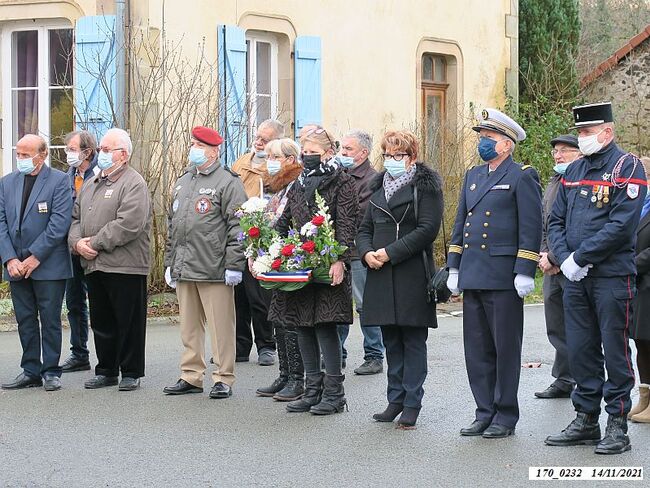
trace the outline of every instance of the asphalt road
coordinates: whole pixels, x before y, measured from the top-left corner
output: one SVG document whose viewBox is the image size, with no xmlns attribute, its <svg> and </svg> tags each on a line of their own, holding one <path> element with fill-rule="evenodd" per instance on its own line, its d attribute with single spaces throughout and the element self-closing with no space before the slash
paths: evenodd
<svg viewBox="0 0 650 488">
<path fill-rule="evenodd" d="M 0 391 L 0 486 L 134 487 L 153 486 L 266 486 L 354 487 L 387 486 L 467 487 L 528 485 L 528 466 L 646 466 L 650 457 L 650 425 L 631 424 L 632 451 L 619 456 L 596 456 L 592 447 L 554 448 L 543 445 L 544 437 L 565 427 L 575 415 L 569 400 L 537 400 L 532 393 L 549 385 L 552 349 L 546 340 L 541 306 L 527 307 L 523 361 L 542 362 L 541 368 L 523 369 L 520 389 L 521 419 L 515 436 L 500 440 L 459 437 L 458 430 L 473 419 L 473 404 L 464 367 L 460 317 L 441 318 L 439 328 L 429 333 L 429 368 L 424 405 L 416 431 L 397 431 L 393 425 L 374 423 L 371 414 L 384 408 L 385 376 L 358 377 L 351 373 L 362 357 L 360 329 L 353 327 L 348 342 L 350 371 L 345 384 L 350 412 L 325 417 L 286 413 L 283 404 L 254 396 L 255 388 L 270 382 L 277 373 L 276 367 L 260 367 L 254 362 L 238 365 L 233 398 L 226 400 L 209 400 L 207 393 L 181 397 L 165 397 L 160 390 L 178 379 L 177 363 L 181 349 L 178 329 L 170 323 L 148 327 L 147 375 L 139 392 L 119 392 L 114 388 L 92 391 L 83 389 L 82 382 L 91 376 L 90 372 L 63 375 L 64 389 L 50 394 L 38 388 L 15 392 Z M 20 346 L 16 332 L 0 333 L 0 377 L 5 382 L 19 372 Z M 565 481 L 562 486 L 593 486 L 585 483 Z M 598 482 L 609 487 L 631 482 Z M 604 430 L 605 415 L 600 418 Z"/>
</svg>

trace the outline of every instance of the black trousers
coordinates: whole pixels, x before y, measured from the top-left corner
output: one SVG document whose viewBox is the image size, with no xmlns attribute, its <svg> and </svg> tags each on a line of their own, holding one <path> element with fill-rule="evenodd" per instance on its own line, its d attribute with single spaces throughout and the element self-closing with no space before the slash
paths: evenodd
<svg viewBox="0 0 650 488">
<path fill-rule="evenodd" d="M 577 412 L 600 414 L 602 400 L 605 399 L 607 413 L 613 415 L 626 415 L 631 408 L 630 394 L 635 381 L 629 344 L 629 328 L 632 318 L 632 300 L 634 296 L 634 276 L 610 277 L 588 277 L 576 283 L 567 282 L 564 291 L 565 317 L 568 349 L 571 372 L 576 382 L 576 388 L 572 394 L 572 401 Z M 608 374 L 605 381 L 605 369 Z"/>
<path fill-rule="evenodd" d="M 95 371 L 95 375 L 118 376 L 121 371 L 122 377 L 138 378 L 144 376 L 145 362 L 145 338 L 147 306 L 147 277 L 143 275 L 133 275 L 96 271 L 87 275 L 88 293 L 89 297 L 91 324 L 98 361 Z"/>
<path fill-rule="evenodd" d="M 243 275 L 243 281 L 235 287 L 236 327 L 236 357 L 249 356 L 253 343 L 253 337 L 251 329 L 251 321 L 254 334 L 254 341 L 258 352 L 264 349 L 276 350 L 276 346 L 273 334 L 273 324 L 267 318 L 272 292 L 261 287 L 258 280 L 254 278 L 246 266 Z"/>
<path fill-rule="evenodd" d="M 564 316 L 563 291 L 567 279 L 561 273 L 554 275 L 544 275 L 543 282 L 543 288 L 544 310 L 547 333 L 549 341 L 555 350 L 555 357 L 552 368 L 552 376 L 557 379 L 553 383 L 562 390 L 567 391 L 572 389 L 575 382 L 570 374 L 568 352 L 566 342 L 566 333 Z"/>
<path fill-rule="evenodd" d="M 381 326 L 381 330 L 386 353 L 387 367 L 387 398 L 389 403 L 401 404 L 406 407 L 420 409 L 424 392 L 423 385 L 428 372 L 427 355 L 427 349 L 428 327 L 390 326 Z"/>
<path fill-rule="evenodd" d="M 477 420 L 488 421 L 510 428 L 514 428 L 519 418 L 519 410 L 517 398 L 521 366 L 521 355 L 523 328 L 523 301 L 514 290 L 465 290 L 463 305 L 463 333 L 466 364 L 470 386 L 477 406 L 475 415 Z"/>
</svg>

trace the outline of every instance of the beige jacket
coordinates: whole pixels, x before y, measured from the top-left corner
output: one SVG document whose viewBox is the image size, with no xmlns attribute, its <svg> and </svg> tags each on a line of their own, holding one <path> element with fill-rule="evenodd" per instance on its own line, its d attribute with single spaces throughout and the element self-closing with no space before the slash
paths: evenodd
<svg viewBox="0 0 650 488">
<path fill-rule="evenodd" d="M 263 197 L 260 193 L 262 188 L 264 177 L 268 175 L 265 162 L 260 166 L 256 168 L 252 166 L 252 161 L 254 156 L 254 152 L 249 152 L 240 157 L 233 165 L 232 170 L 239 175 L 244 186 L 248 198 L 255 197 Z"/>
<path fill-rule="evenodd" d="M 86 274 L 96 271 L 127 274 L 148 275 L 150 266 L 150 248 L 151 204 L 146 182 L 138 172 L 126 164 L 124 169 L 106 179 L 96 175 L 83 186 L 73 208 L 72 223 L 67 241 L 72 250 L 81 238 L 91 237 L 90 246 L 98 252 L 97 257 L 90 261 L 80 258 Z"/>
</svg>

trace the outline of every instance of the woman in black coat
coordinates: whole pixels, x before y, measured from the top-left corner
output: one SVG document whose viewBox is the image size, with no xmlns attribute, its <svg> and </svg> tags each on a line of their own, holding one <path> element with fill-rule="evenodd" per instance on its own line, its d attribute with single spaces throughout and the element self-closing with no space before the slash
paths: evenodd
<svg viewBox="0 0 650 488">
<path fill-rule="evenodd" d="M 358 233 L 356 242 L 359 254 L 369 269 L 364 294 L 364 311 L 361 325 L 381 326 L 388 367 L 387 374 L 388 385 L 387 390 L 388 406 L 384 412 L 373 415 L 374 419 L 381 422 L 392 422 L 400 412 L 399 428 L 413 428 L 418 417 L 424 392 L 423 386 L 427 373 L 427 352 L 426 343 L 429 327 L 437 327 L 435 303 L 427 301 L 427 286 L 423 250 L 429 263 L 429 268 L 433 269 L 432 244 L 437 235 L 443 214 L 443 200 L 441 180 L 437 173 L 416 161 L 418 142 L 414 135 L 406 131 L 386 133 L 381 143 L 386 171 L 377 177 L 368 208 Z M 417 191 L 418 218 L 416 222 L 414 195 L 415 187 Z"/>
<path fill-rule="evenodd" d="M 634 339 L 637 350 L 637 365 L 639 372 L 639 401 L 632 409 L 628 415 L 631 420 L 637 422 L 650 423 L 650 195 L 647 195 L 643 207 L 637 234 L 636 256 L 637 276 L 636 282 L 637 294 L 634 304 L 634 319 L 630 336 Z M 647 174 L 650 169 L 650 158 L 642 158 Z"/>
</svg>

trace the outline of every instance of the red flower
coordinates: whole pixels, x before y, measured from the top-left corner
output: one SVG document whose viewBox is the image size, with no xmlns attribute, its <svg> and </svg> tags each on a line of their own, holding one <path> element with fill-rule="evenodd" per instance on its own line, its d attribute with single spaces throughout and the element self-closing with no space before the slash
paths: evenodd
<svg viewBox="0 0 650 488">
<path fill-rule="evenodd" d="M 306 242 L 301 245 L 303 246 L 301 246 L 304 251 L 310 254 L 314 252 L 315 248 L 315 242 L 313 241 L 306 241 Z"/>
<path fill-rule="evenodd" d="M 316 226 L 321 226 L 325 221 L 325 217 L 321 215 L 317 215 L 312 218 L 311 223 Z"/>
<path fill-rule="evenodd" d="M 271 268 L 276 271 L 279 270 L 282 264 L 282 260 L 279 258 L 277 259 L 275 259 L 271 265 Z"/>
<path fill-rule="evenodd" d="M 295 245 L 291 244 L 289 245 L 287 245 L 282 248 L 281 253 L 284 256 L 288 257 L 292 256 L 295 248 Z"/>
<path fill-rule="evenodd" d="M 248 232 L 249 237 L 252 238 L 258 238 L 260 235 L 260 229 L 257 227 L 251 227 Z"/>
</svg>

